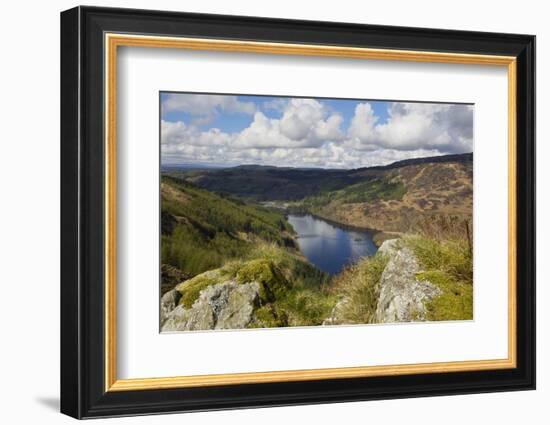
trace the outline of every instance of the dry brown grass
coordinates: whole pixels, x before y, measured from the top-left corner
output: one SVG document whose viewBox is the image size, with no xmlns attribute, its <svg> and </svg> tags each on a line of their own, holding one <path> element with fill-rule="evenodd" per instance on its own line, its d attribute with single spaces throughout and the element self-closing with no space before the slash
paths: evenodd
<svg viewBox="0 0 550 425">
<path fill-rule="evenodd" d="M 393 182 L 400 182 L 406 186 L 407 191 L 400 200 L 379 200 L 361 203 L 349 203 L 344 206 L 334 201 L 313 211 L 320 216 L 346 224 L 362 227 L 392 232 L 416 232 L 415 228 L 420 226 L 427 231 L 433 231 L 425 221 L 429 221 L 435 216 L 457 217 L 457 220 L 471 221 L 473 205 L 473 185 L 471 164 L 457 163 L 430 164 L 413 165 L 387 171 L 384 178 Z"/>
</svg>

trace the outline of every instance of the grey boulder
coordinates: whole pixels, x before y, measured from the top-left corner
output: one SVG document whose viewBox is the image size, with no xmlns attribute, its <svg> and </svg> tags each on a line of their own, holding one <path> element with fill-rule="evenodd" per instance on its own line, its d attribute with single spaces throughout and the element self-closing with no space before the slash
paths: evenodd
<svg viewBox="0 0 550 425">
<path fill-rule="evenodd" d="M 417 280 L 416 275 L 420 271 L 418 261 L 410 249 L 406 248 L 399 249 L 396 242 L 386 241 L 382 246 L 388 244 L 384 251 L 391 256 L 381 276 L 379 284 L 379 297 L 375 315 L 377 323 L 421 321 L 426 320 L 426 302 L 441 294 L 441 290 L 426 280 Z"/>
<path fill-rule="evenodd" d="M 233 280 L 229 280 L 224 282 L 208 286 L 200 292 L 198 299 L 194 302 L 191 308 L 186 308 L 180 304 L 164 315 L 164 321 L 162 321 L 162 304 L 166 295 L 161 302 L 161 320 L 163 332 L 220 329 L 242 329 L 252 322 L 254 311 L 259 302 L 259 284 L 255 282 L 244 283 L 240 284 Z M 171 305 L 171 299 L 166 298 L 166 306 Z"/>
</svg>

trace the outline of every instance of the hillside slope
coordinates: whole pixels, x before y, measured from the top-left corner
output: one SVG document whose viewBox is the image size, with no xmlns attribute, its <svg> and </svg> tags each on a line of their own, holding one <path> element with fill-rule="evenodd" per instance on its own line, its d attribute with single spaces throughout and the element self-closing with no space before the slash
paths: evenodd
<svg viewBox="0 0 550 425">
<path fill-rule="evenodd" d="M 233 199 L 228 199 L 195 186 L 191 183 L 164 176 L 161 183 L 162 243 L 161 256 L 162 267 L 161 322 L 163 331 L 178 331 L 199 329 L 320 325 L 334 304 L 334 296 L 327 293 L 329 276 L 309 264 L 295 246 L 292 229 L 282 213 Z"/>
<path fill-rule="evenodd" d="M 302 169 L 256 166 L 244 166 L 222 169 L 175 171 L 169 172 L 210 191 L 255 201 L 274 201 L 297 212 L 312 213 L 326 219 L 352 226 L 390 232 L 406 232 L 434 217 L 443 217 L 461 220 L 471 220 L 473 197 L 473 153 L 410 159 L 383 166 L 348 170 Z"/>
<path fill-rule="evenodd" d="M 197 187 L 190 183 L 164 176 L 161 183 L 161 217 L 162 239 L 161 259 L 162 263 L 176 268 L 187 275 L 193 276 L 207 270 L 221 266 L 227 260 L 248 255 L 258 242 L 271 243 L 280 246 L 294 248 L 293 230 L 281 213 L 269 210 L 258 205 L 251 205 L 238 200 L 225 198 Z"/>
<path fill-rule="evenodd" d="M 350 225 L 392 232 L 407 232 L 435 217 L 449 217 L 460 220 L 471 220 L 473 204 L 473 167 L 471 161 L 414 164 L 380 170 L 366 170 L 356 173 L 362 177 L 362 181 L 338 190 L 324 193 L 304 199 L 294 205 L 324 218 Z"/>
</svg>

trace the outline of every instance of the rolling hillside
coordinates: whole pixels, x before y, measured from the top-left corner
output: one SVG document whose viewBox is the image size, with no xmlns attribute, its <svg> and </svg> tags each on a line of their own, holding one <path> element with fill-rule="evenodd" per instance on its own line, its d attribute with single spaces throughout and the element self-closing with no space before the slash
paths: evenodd
<svg viewBox="0 0 550 425">
<path fill-rule="evenodd" d="M 241 327 L 235 323 L 249 308 L 254 311 L 254 320 L 246 316 L 246 327 L 271 327 L 321 324 L 335 303 L 335 297 L 327 292 L 328 276 L 309 263 L 296 248 L 292 228 L 285 219 L 282 213 L 233 199 L 226 198 L 197 187 L 190 183 L 164 176 L 161 185 L 162 248 L 161 252 L 162 272 L 161 311 L 163 330 L 181 330 L 204 329 L 222 326 L 223 321 L 220 317 L 213 321 L 212 314 L 219 311 L 214 307 L 230 301 L 235 308 L 226 319 L 234 326 Z M 183 319 L 177 316 L 178 311 L 187 316 L 193 307 L 201 308 L 202 297 L 212 296 L 205 305 L 209 312 L 193 316 L 193 320 L 185 316 L 190 328 L 177 328 Z M 168 313 L 177 307 L 175 316 L 168 320 Z M 250 295 L 250 305 L 245 304 Z"/>
<path fill-rule="evenodd" d="M 426 220 L 436 217 L 449 217 L 460 220 L 470 220 L 473 206 L 472 161 L 459 161 L 413 164 L 379 170 L 365 170 L 358 173 L 364 177 L 362 181 L 335 191 L 326 192 L 301 200 L 296 205 L 322 217 L 345 224 L 390 232 L 404 232 L 411 231 Z"/>
<path fill-rule="evenodd" d="M 405 160 L 384 166 L 348 170 L 302 169 L 255 166 L 243 166 L 223 169 L 189 170 L 171 170 L 170 173 L 205 189 L 221 194 L 226 194 L 248 200 L 278 202 L 294 211 L 309 212 L 326 219 L 348 225 L 389 232 L 407 232 L 425 220 L 440 216 L 469 220 L 471 216 L 473 197 L 473 154 L 463 154 Z"/>
<path fill-rule="evenodd" d="M 191 183 L 164 176 L 161 183 L 161 211 L 162 243 L 161 257 L 162 263 L 176 268 L 187 275 L 194 275 L 219 266 L 229 259 L 246 256 L 260 242 L 293 248 L 292 228 L 286 221 L 283 214 L 269 210 L 258 205 L 251 205 L 239 200 L 222 197 L 197 187 Z"/>
</svg>

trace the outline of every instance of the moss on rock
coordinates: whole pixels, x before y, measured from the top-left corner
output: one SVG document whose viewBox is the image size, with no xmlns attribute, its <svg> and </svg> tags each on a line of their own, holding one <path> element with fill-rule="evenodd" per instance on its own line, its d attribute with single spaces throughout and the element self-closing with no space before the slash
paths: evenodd
<svg viewBox="0 0 550 425">
<path fill-rule="evenodd" d="M 189 309 L 198 298 L 202 290 L 209 286 L 220 282 L 222 278 L 222 273 L 218 270 L 211 270 L 198 275 L 191 279 L 184 281 L 175 288 L 181 295 L 179 302 L 179 304 Z"/>
<path fill-rule="evenodd" d="M 260 285 L 260 296 L 263 302 L 272 302 L 283 295 L 289 285 L 281 271 L 276 267 L 272 261 L 264 259 L 257 259 L 245 263 L 237 272 L 235 277 L 238 283 L 243 283 L 257 281 Z"/>
</svg>

